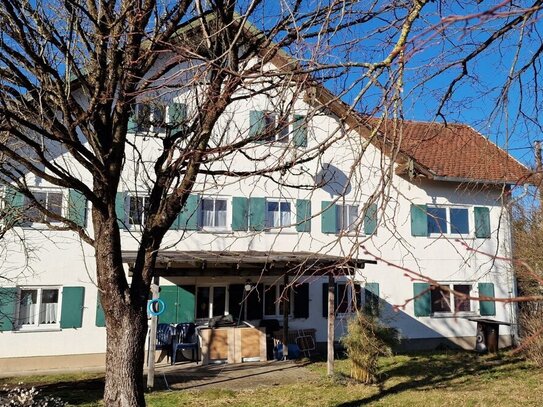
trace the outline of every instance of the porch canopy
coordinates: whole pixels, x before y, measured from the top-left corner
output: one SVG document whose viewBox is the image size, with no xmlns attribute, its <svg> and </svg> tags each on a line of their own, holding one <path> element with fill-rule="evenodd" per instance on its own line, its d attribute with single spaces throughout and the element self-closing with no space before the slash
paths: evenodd
<svg viewBox="0 0 543 407">
<path fill-rule="evenodd" d="M 377 264 L 375 260 L 360 259 L 309 252 L 243 251 L 183 251 L 163 250 L 158 253 L 155 267 L 156 275 L 166 277 L 231 276 L 249 276 L 265 272 L 267 276 L 298 275 L 336 275 L 338 269 L 347 270 L 362 269 L 367 264 Z M 137 251 L 122 251 L 123 261 L 129 265 L 129 270 L 134 265 L 137 255 Z"/>
<path fill-rule="evenodd" d="M 258 275 L 275 276 L 282 276 L 286 288 L 291 277 L 295 278 L 303 276 L 328 276 L 328 318 L 327 339 L 329 373 L 333 370 L 334 350 L 335 290 L 335 276 L 354 274 L 355 269 L 363 269 L 366 264 L 377 264 L 376 260 L 370 260 L 308 252 L 248 251 L 186 251 L 160 250 L 156 258 L 153 298 L 158 298 L 159 277 L 177 277 L 252 276 Z M 137 258 L 137 251 L 122 251 L 123 261 L 129 265 L 129 274 Z M 154 384 L 154 353 L 150 352 L 149 361 L 148 387 L 152 388 Z M 152 316 L 151 320 L 150 343 L 150 349 L 155 349 L 157 318 Z M 288 338 L 289 322 L 289 307 L 284 307 L 283 318 L 283 338 Z M 283 354 L 286 359 L 288 352 L 288 346 L 283 346 Z"/>
</svg>

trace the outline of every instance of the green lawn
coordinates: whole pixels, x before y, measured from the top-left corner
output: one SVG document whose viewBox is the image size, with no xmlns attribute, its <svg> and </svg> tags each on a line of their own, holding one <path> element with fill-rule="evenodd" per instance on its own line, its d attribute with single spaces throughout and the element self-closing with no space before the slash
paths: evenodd
<svg viewBox="0 0 543 407">
<path fill-rule="evenodd" d="M 541 406 L 543 397 L 543 371 L 539 370 L 522 360 L 504 355 L 499 357 L 486 356 L 482 357 L 466 352 L 452 352 L 410 355 L 400 355 L 382 360 L 382 386 L 366 386 L 352 382 L 348 377 L 349 368 L 347 360 L 336 361 L 337 375 L 331 379 L 326 377 L 326 367 L 324 362 L 316 362 L 306 367 L 320 374 L 318 380 L 255 390 L 158 391 L 147 395 L 148 405 L 153 406 L 353 406 L 361 405 L 384 406 L 507 406 L 519 405 L 526 406 Z M 86 406 L 100 405 L 99 400 L 103 386 L 102 377 L 96 374 L 81 374 L 79 375 L 43 376 L 9 379 L 0 379 L 0 384 L 15 384 L 20 381 L 41 387 L 44 393 L 60 397 L 73 405 Z"/>
</svg>

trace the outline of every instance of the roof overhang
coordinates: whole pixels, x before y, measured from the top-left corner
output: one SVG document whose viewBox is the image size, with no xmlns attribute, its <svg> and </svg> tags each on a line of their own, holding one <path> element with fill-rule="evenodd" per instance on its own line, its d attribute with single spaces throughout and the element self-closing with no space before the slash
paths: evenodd
<svg viewBox="0 0 543 407">
<path fill-rule="evenodd" d="M 346 271 L 365 268 L 365 264 L 377 264 L 376 260 L 370 260 L 308 252 L 244 251 L 181 251 L 163 250 L 158 253 L 155 265 L 155 270 L 158 276 L 184 276 L 188 277 L 205 276 L 239 276 L 260 274 L 273 275 L 316 275 L 341 274 L 345 275 Z M 137 251 L 122 251 L 123 262 L 129 264 L 129 270 L 133 268 L 137 257 Z"/>
</svg>

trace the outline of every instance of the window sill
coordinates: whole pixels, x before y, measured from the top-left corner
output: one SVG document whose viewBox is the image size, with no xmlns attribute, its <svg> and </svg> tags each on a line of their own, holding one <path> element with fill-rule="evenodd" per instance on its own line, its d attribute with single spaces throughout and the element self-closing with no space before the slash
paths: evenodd
<svg viewBox="0 0 543 407">
<path fill-rule="evenodd" d="M 460 318 L 473 317 L 477 317 L 480 315 L 476 312 L 459 312 L 455 313 L 449 312 L 444 312 L 440 313 L 434 313 L 430 315 L 433 318 L 439 319 L 446 318 Z"/>
<path fill-rule="evenodd" d="M 45 332 L 59 332 L 63 329 L 57 326 L 53 327 L 32 327 L 18 328 L 12 331 L 12 332 L 16 333 L 20 333 Z"/>
<path fill-rule="evenodd" d="M 475 236 L 471 235 L 451 234 L 431 234 L 427 236 L 423 236 L 421 237 L 426 237 L 432 239 L 436 239 L 443 238 L 451 240 L 457 239 L 464 240 L 472 240 L 476 239 Z"/>
<path fill-rule="evenodd" d="M 221 228 L 204 228 L 199 230 L 200 233 L 209 234 L 231 234 L 232 232 L 232 230 L 231 229 Z"/>
<path fill-rule="evenodd" d="M 299 233 L 295 229 L 285 228 L 275 228 L 271 229 L 266 229 L 263 231 L 267 234 L 271 234 L 278 235 L 276 234 L 291 235 L 295 235 Z"/>
</svg>

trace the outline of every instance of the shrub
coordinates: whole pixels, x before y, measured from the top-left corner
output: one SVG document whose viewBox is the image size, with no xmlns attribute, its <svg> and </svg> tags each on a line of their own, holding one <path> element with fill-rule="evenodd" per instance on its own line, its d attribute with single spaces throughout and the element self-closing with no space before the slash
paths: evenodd
<svg viewBox="0 0 543 407">
<path fill-rule="evenodd" d="M 539 303 L 530 303 L 528 304 L 523 304 L 520 314 L 520 320 L 522 347 L 527 358 L 533 362 L 539 367 L 543 367 L 543 304 Z"/>
<path fill-rule="evenodd" d="M 29 389 L 22 387 L 9 388 L 4 386 L 0 393 L 0 406 L 25 407 L 58 407 L 68 404 L 64 402 L 59 398 L 41 395 L 41 391 L 33 387 Z"/>
<path fill-rule="evenodd" d="M 366 384 L 374 383 L 378 381 L 378 357 L 392 355 L 392 347 L 399 342 L 399 335 L 397 330 L 384 325 L 375 317 L 358 311 L 355 316 L 349 321 L 347 333 L 341 340 L 346 349 L 351 365 L 351 377 L 354 379 Z"/>
</svg>

